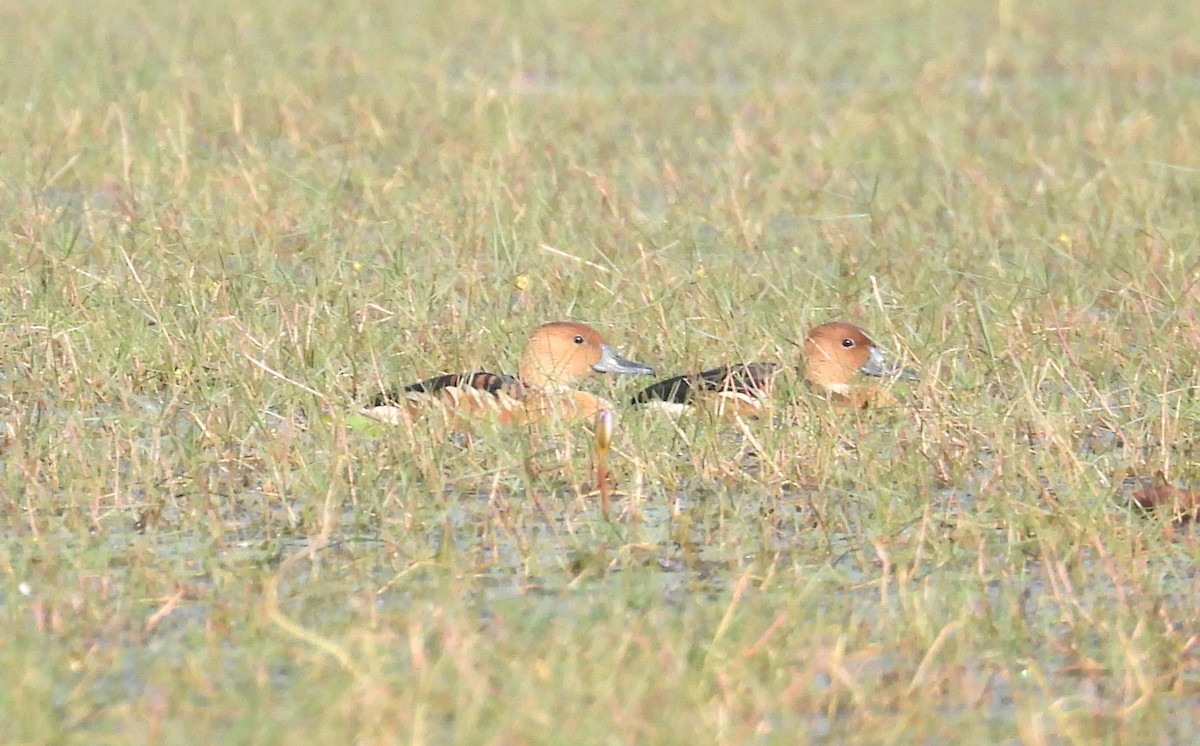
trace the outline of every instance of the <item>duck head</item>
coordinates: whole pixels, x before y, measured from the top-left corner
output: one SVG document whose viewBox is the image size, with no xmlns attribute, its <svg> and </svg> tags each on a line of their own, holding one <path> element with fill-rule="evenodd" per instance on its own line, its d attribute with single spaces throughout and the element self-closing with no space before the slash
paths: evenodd
<svg viewBox="0 0 1200 746">
<path fill-rule="evenodd" d="M 520 363 L 519 377 L 525 385 L 544 390 L 561 390 L 568 389 L 594 372 L 637 375 L 654 375 L 654 368 L 627 359 L 615 353 L 599 333 L 588 325 L 577 322 L 553 322 L 536 328 L 530 336 Z"/>
<path fill-rule="evenodd" d="M 850 393 L 853 385 L 860 376 L 881 377 L 895 377 L 907 380 L 916 379 L 912 371 L 898 367 L 888 361 L 883 351 L 856 325 L 846 322 L 835 321 L 822 324 L 810 330 L 803 343 L 803 354 L 805 365 L 805 377 L 814 386 L 827 392 L 844 396 Z"/>
</svg>

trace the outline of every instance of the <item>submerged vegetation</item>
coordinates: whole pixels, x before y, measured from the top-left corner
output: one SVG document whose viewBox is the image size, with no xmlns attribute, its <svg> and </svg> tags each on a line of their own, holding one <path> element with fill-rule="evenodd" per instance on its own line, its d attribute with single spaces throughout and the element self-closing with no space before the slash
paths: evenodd
<svg viewBox="0 0 1200 746">
<path fill-rule="evenodd" d="M 1195 507 L 1200 176 L 1200 5 L 1182 0 L 1139 3 L 637 3 L 153 2 L 11 4 L 0 27 L 0 208 L 5 222 L 0 370 L 0 667 L 0 739 L 6 743 L 197 742 L 433 743 L 1178 742 L 1192 737 L 1200 696 Z M 488 428 L 453 437 L 429 420 L 394 428 L 362 423 L 355 412 L 374 392 L 448 371 L 513 369 L 528 331 L 547 320 L 578 319 L 597 327 L 617 350 L 668 375 L 753 359 L 794 366 L 805 329 L 834 317 L 854 321 L 920 379 L 892 386 L 882 407 L 835 407 L 785 370 L 768 416 L 731 422 L 700 413 L 679 419 L 618 407 L 610 441 L 597 450 L 589 427 Z M 588 390 L 625 403 L 646 381 L 596 379 Z"/>
</svg>

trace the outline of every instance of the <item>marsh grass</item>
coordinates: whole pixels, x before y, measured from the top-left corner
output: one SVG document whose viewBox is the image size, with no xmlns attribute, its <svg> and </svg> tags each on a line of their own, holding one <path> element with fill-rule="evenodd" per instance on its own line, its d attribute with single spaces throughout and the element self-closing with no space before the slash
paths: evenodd
<svg viewBox="0 0 1200 746">
<path fill-rule="evenodd" d="M 1195 3 L 698 4 L 229 3 L 108 2 L 10 6 L 0 27 L 0 206 L 5 223 L 0 394 L 0 578 L 0 740 L 7 742 L 891 742 L 1166 743 L 1190 740 L 1196 713 L 1197 542 L 1191 526 L 1131 508 L 1130 489 L 1159 471 L 1181 488 L 1200 483 L 1196 462 L 1200 44 Z M 807 325 L 847 317 L 922 375 L 870 411 L 839 409 L 785 376 L 770 417 L 738 424 L 700 414 L 676 421 L 622 408 L 612 448 L 613 519 L 601 516 L 589 428 L 481 429 L 451 438 L 434 421 L 386 430 L 356 420 L 356 405 L 387 384 L 474 366 L 511 370 L 529 328 L 559 317 L 595 323 L 620 350 L 670 373 L 749 358 L 794 363 Z M 597 380 L 591 390 L 624 403 L 643 381 Z"/>
</svg>

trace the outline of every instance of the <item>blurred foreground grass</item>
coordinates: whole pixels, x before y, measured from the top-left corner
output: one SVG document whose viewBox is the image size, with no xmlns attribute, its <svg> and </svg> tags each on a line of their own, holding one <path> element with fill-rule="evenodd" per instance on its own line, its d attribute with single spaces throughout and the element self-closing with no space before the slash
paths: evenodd
<svg viewBox="0 0 1200 746">
<path fill-rule="evenodd" d="M 1196 484 L 1200 132 L 1200 8 L 1191 2 L 1099 3 L 566 3 L 157 3 L 7 3 L 0 12 L 0 210 L 3 218 L 0 498 L 1 739 L 5 742 L 989 742 L 1178 742 L 1189 738 L 1198 713 L 1196 542 L 1191 530 L 1127 508 L 1126 473 Z M 572 317 L 598 325 L 618 348 L 669 373 L 737 359 L 794 360 L 805 327 L 836 316 L 856 321 L 923 372 L 920 384 L 895 389 L 895 406 L 863 413 L 840 411 L 797 389 L 773 419 L 741 427 L 623 413 L 612 457 L 621 514 L 612 524 L 600 518 L 584 428 L 541 437 L 498 431 L 451 443 L 428 432 L 348 427 L 352 405 L 384 383 L 476 365 L 511 369 L 528 328 Z M 596 382 L 593 389 L 623 400 L 638 382 Z"/>
</svg>

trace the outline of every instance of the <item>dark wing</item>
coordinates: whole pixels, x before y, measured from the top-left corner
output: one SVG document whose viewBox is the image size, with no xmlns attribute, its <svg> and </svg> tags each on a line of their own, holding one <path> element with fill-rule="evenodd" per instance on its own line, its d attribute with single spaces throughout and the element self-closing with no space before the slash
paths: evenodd
<svg viewBox="0 0 1200 746">
<path fill-rule="evenodd" d="M 637 394 L 630 402 L 635 405 L 659 401 L 683 404 L 690 403 L 696 392 L 711 392 L 732 391 L 751 394 L 761 394 L 767 390 L 771 379 L 778 369 L 778 365 L 771 363 L 750 363 L 715 368 L 701 372 L 677 376 L 655 383 Z"/>
<path fill-rule="evenodd" d="M 471 373 L 447 374 L 408 385 L 402 388 L 378 393 L 373 397 L 371 406 L 375 407 L 399 404 L 403 402 L 407 393 L 417 393 L 434 394 L 449 387 L 472 388 L 493 394 L 504 392 L 519 399 L 523 391 L 523 386 L 517 377 L 481 371 Z"/>
</svg>

